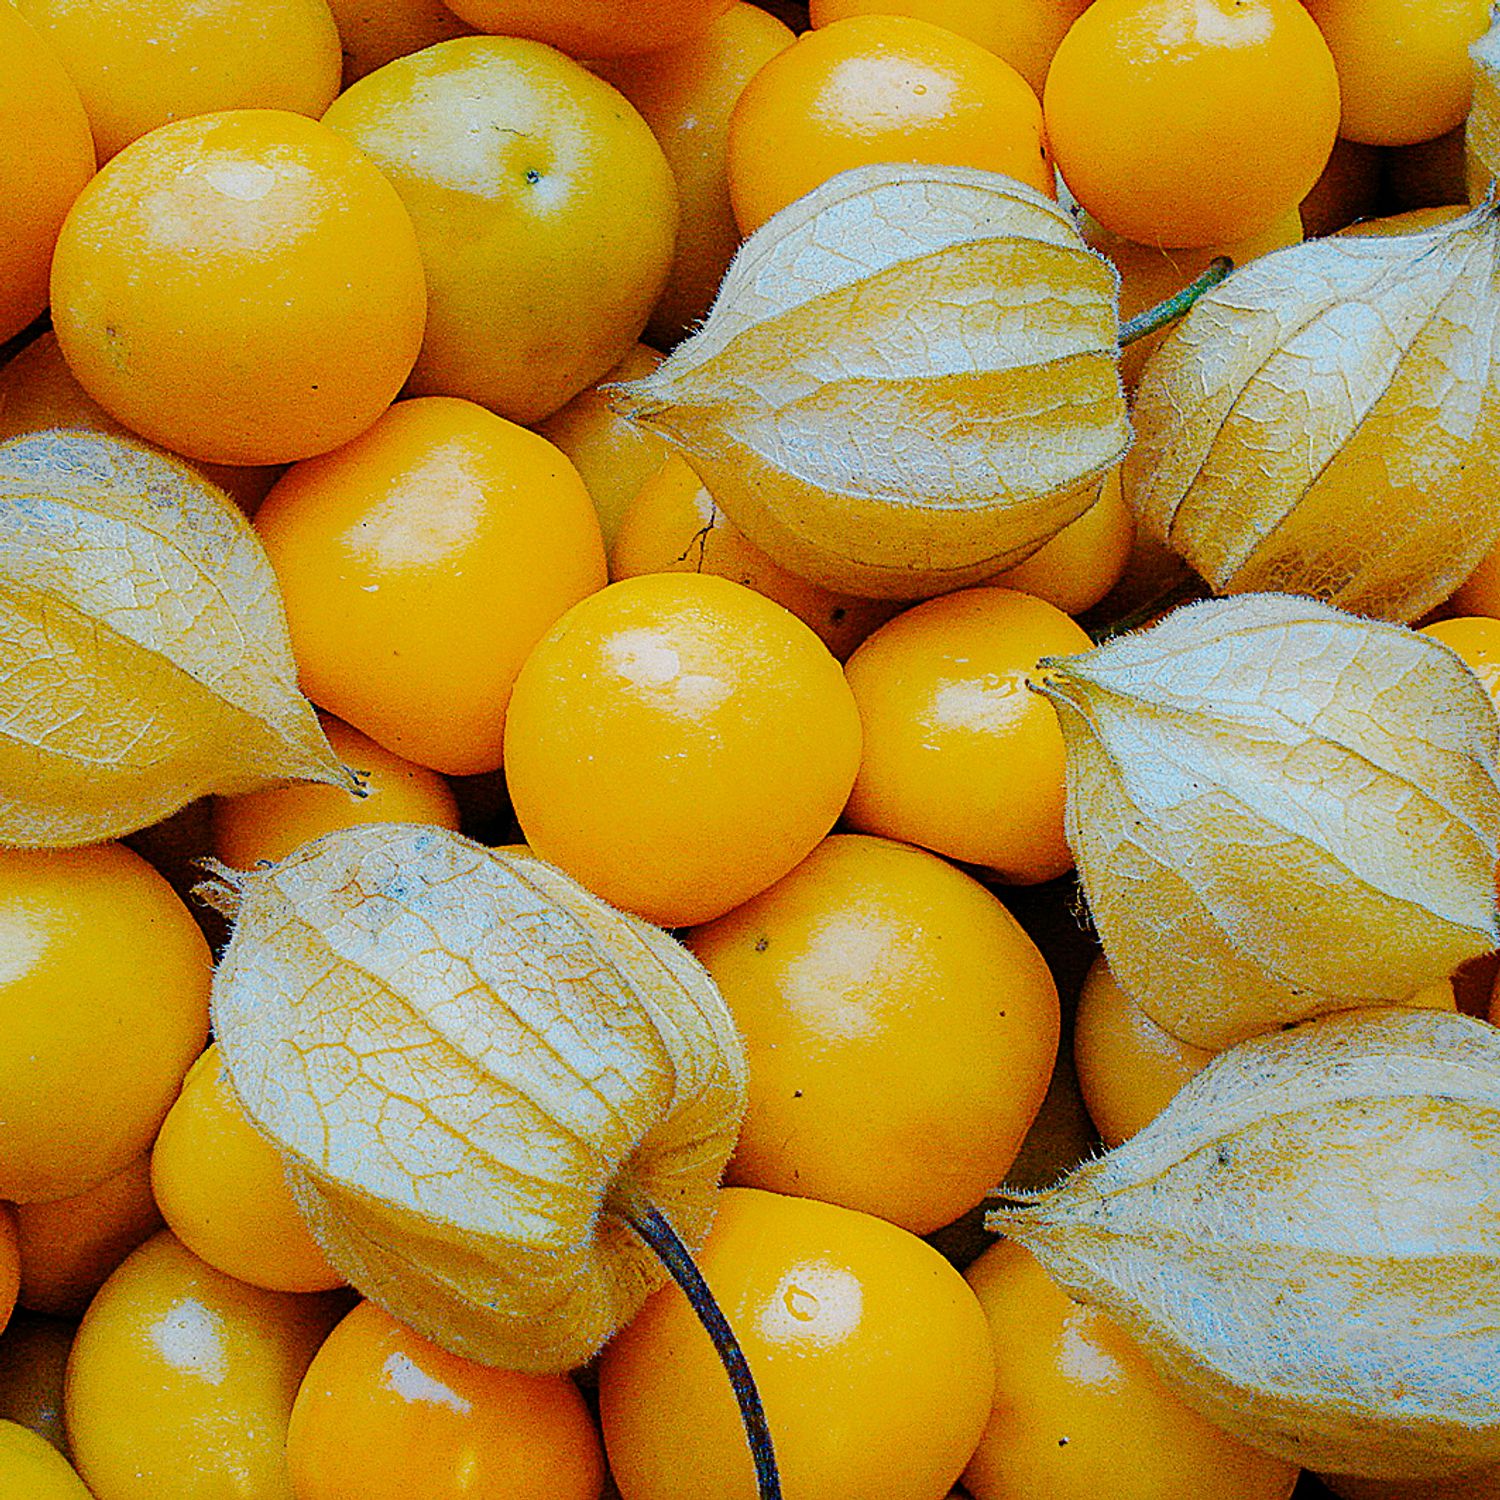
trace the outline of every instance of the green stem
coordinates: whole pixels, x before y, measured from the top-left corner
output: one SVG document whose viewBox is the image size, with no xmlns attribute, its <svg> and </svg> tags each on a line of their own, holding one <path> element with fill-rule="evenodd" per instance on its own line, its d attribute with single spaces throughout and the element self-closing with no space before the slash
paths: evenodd
<svg viewBox="0 0 1500 1500">
<path fill-rule="evenodd" d="M 754 1466 L 760 1500 L 781 1500 L 782 1491 L 772 1439 L 760 1396 L 742 1348 L 690 1253 L 663 1214 L 634 1188 L 617 1183 L 610 1196 L 610 1207 L 622 1217 L 657 1256 L 688 1299 L 719 1355 L 738 1403 Z"/>
<path fill-rule="evenodd" d="M 1185 315 L 1202 295 L 1223 281 L 1235 267 L 1230 257 L 1220 256 L 1213 260 L 1199 277 L 1165 300 L 1124 323 L 1120 329 L 1119 346 L 1123 348 L 1163 328 Z"/>
</svg>

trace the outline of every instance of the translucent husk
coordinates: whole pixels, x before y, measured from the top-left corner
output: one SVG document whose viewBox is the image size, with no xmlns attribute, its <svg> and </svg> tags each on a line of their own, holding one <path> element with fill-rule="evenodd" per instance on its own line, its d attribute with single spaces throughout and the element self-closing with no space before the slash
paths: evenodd
<svg viewBox="0 0 1500 1500">
<path fill-rule="evenodd" d="M 1067 752 L 1067 835 L 1110 966 L 1121 986 L 1159 1025 L 1184 1040 L 1212 1050 L 1291 1021 L 1361 1003 L 1398 1001 L 1500 943 L 1494 885 L 1500 842 L 1500 731 L 1488 693 L 1453 652 L 1418 632 L 1353 617 L 1310 600 L 1280 594 L 1202 602 L 1176 611 L 1150 630 L 1119 636 L 1083 655 L 1044 661 L 1033 685 L 1057 707 Z"/>
<path fill-rule="evenodd" d="M 1500 536 L 1500 225 L 1490 206 L 1411 236 L 1320 239 L 1258 260 L 1202 298 L 1147 364 L 1133 410 L 1138 443 L 1125 464 L 1125 494 L 1147 534 L 1181 554 L 1219 594 L 1282 590 L 1310 595 L 1375 618 L 1410 621 L 1453 592 Z"/>
<path fill-rule="evenodd" d="M 746 1065 L 726 1007 L 705 971 L 666 933 L 612 909 L 542 861 L 489 849 L 438 828 L 370 824 L 318 839 L 271 868 L 223 875 L 217 899 L 235 908 L 235 930 L 214 982 L 214 1027 L 236 1090 L 253 1122 L 283 1151 L 293 1192 L 327 1258 L 364 1294 L 444 1347 L 484 1363 L 531 1371 L 565 1370 L 587 1359 L 665 1278 L 657 1260 L 629 1224 L 632 1203 L 654 1204 L 690 1246 L 702 1241 L 745 1105 Z"/>
<path fill-rule="evenodd" d="M 1500 1030 L 1460 1014 L 1396 1008 L 1345 1012 L 1239 1045 L 1216 1058 L 1138 1135 L 1026 1205 L 993 1212 L 988 1225 L 1020 1241 L 1075 1298 L 1104 1308 L 1136 1340 L 1166 1381 L 1210 1419 L 1264 1451 L 1320 1471 L 1388 1478 L 1423 1478 L 1472 1469 L 1500 1460 L 1500 1105 Z"/>
<path fill-rule="evenodd" d="M 301 695 L 276 581 L 258 539 L 236 506 L 186 464 L 109 434 L 51 430 L 0 445 L 0 843 L 59 847 L 95 842 L 147 827 L 208 792 L 235 794 L 294 777 L 357 788 L 329 747 L 310 704 Z"/>
<path fill-rule="evenodd" d="M 918 598 L 979 581 L 1026 558 L 1087 508 L 1105 471 L 1122 457 L 1130 438 L 1118 368 L 1118 276 L 1108 262 L 1087 248 L 1068 214 L 1043 195 L 1006 177 L 962 168 L 905 164 L 858 168 L 839 175 L 774 217 L 748 240 L 731 266 L 706 324 L 650 375 L 615 389 L 615 409 L 681 447 L 734 524 L 779 565 L 828 588 L 865 597 Z"/>
</svg>

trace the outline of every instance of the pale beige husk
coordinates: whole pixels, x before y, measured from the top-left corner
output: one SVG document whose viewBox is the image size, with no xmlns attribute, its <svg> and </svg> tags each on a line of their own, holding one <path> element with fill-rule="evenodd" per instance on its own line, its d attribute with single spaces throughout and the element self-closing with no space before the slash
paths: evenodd
<svg viewBox="0 0 1500 1500">
<path fill-rule="evenodd" d="M 1133 411 L 1138 441 L 1125 466 L 1125 494 L 1144 529 L 1182 555 L 1219 594 L 1279 590 L 1303 593 L 1379 619 L 1410 621 L 1447 597 L 1500 538 L 1500 226 L 1490 207 L 1412 235 L 1321 239 L 1257 260 L 1201 299 L 1146 366 Z"/>
<path fill-rule="evenodd" d="M 1431 1476 L 1477 1468 L 1500 1454 L 1500 1030 L 1453 1012 L 1387 1009 L 1346 1012 L 1239 1045 L 1215 1059 L 1138 1135 L 1027 1206 L 992 1213 L 989 1225 L 1022 1242 L 1073 1296 L 1105 1309 L 1137 1341 L 1165 1380 L 1208 1418 L 1269 1453 L 1323 1471 L 1391 1478 Z"/>
<path fill-rule="evenodd" d="M 1034 684 L 1057 708 L 1066 748 L 1068 838 L 1109 963 L 1121 986 L 1161 1027 L 1196 1046 L 1217 1049 L 1272 1027 L 1357 1003 L 1398 1001 L 1500 943 L 1494 884 L 1500 841 L 1500 727 L 1485 689 L 1452 651 L 1415 631 L 1356 618 L 1306 598 L 1253 594 L 1180 608 L 1152 629 L 1115 638 L 1091 652 L 1044 662 Z"/>
<path fill-rule="evenodd" d="M 292 777 L 357 788 L 329 747 L 310 704 L 301 696 L 276 580 L 260 542 L 237 507 L 189 466 L 110 434 L 51 430 L 0 444 L 0 844 L 60 846 L 97 842 L 153 824 L 206 792 L 239 793 Z"/>
<path fill-rule="evenodd" d="M 667 934 L 606 905 L 543 861 L 486 848 L 438 828 L 369 824 L 319 839 L 272 867 L 229 877 L 219 896 L 237 909 L 233 936 L 213 983 L 213 1025 L 234 1086 L 251 1119 L 285 1154 L 292 1191 L 325 1255 L 361 1292 L 447 1349 L 487 1364 L 534 1372 L 566 1370 L 586 1360 L 665 1278 L 659 1265 L 616 1210 L 622 1190 L 645 1194 L 692 1247 L 704 1236 L 746 1103 L 745 1059 L 726 1006 L 705 971 Z"/>
<path fill-rule="evenodd" d="M 781 566 L 839 592 L 913 599 L 974 583 L 1024 559 L 1089 507 L 1102 474 L 1121 458 L 1131 440 L 1118 369 L 1118 277 L 1112 266 L 1085 245 L 1069 215 L 1046 197 L 1010 178 L 963 168 L 907 164 L 863 167 L 841 174 L 772 218 L 739 250 L 705 325 L 651 374 L 614 390 L 615 409 L 681 447 L 734 524 Z"/>
</svg>

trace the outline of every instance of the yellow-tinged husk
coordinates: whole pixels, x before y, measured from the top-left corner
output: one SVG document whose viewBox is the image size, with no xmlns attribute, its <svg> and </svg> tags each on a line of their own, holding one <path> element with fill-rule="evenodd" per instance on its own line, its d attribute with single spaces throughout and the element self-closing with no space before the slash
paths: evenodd
<svg viewBox="0 0 1500 1500">
<path fill-rule="evenodd" d="M 252 1121 L 284 1152 L 293 1193 L 326 1255 L 361 1292 L 447 1349 L 488 1364 L 529 1371 L 562 1371 L 586 1360 L 665 1278 L 657 1260 L 610 1205 L 622 1188 L 643 1192 L 692 1247 L 702 1240 L 746 1104 L 746 1063 L 728 1011 L 707 973 L 666 933 L 609 907 L 552 867 L 427 826 L 369 825 L 317 839 L 273 867 L 227 877 L 236 926 L 212 988 L 213 1025 L 235 1088 Z"/>
<path fill-rule="evenodd" d="M 1453 651 L 1410 629 L 1358 619 L 1306 598 L 1252 594 L 1181 608 L 1150 630 L 1118 637 L 1086 654 L 1044 661 L 1034 685 L 1057 707 L 1067 753 L 1067 836 L 1112 970 L 1125 991 L 1168 1032 L 1214 1050 L 1286 1022 L 1361 1003 L 1397 1001 L 1500 943 L 1494 884 L 1500 841 L 1500 731 L 1489 695 Z"/>
<path fill-rule="evenodd" d="M 1384 1008 L 1343 1013 L 1241 1044 L 1217 1057 L 1139 1134 L 1027 1206 L 992 1213 L 988 1223 L 1030 1249 L 1070 1293 L 1115 1317 L 1184 1399 L 1231 1432 L 1272 1454 L 1318 1470 L 1390 1478 L 1432 1476 L 1475 1468 L 1500 1456 L 1500 1030 L 1445 1011 Z"/>
<path fill-rule="evenodd" d="M 1454 591 L 1500 536 L 1500 221 L 1489 207 L 1413 235 L 1323 239 L 1251 263 L 1201 299 L 1146 366 L 1133 412 L 1138 442 L 1126 463 L 1125 494 L 1144 529 L 1182 555 L 1219 594 L 1279 590 L 1304 593 L 1372 617 L 1409 622 Z"/>
<path fill-rule="evenodd" d="M 780 565 L 829 588 L 866 597 L 919 598 L 974 583 L 1023 560 L 1089 507 L 1104 472 L 1121 458 L 1131 440 L 1118 369 L 1118 278 L 1111 264 L 1087 248 L 1067 212 L 1013 179 L 964 168 L 905 164 L 862 167 L 841 174 L 772 218 L 747 241 L 731 266 L 706 324 L 650 375 L 614 389 L 616 410 L 681 446 L 734 524 Z"/>
<path fill-rule="evenodd" d="M 310 704 L 301 696 L 275 577 L 258 539 L 237 507 L 191 468 L 153 450 L 104 433 L 50 430 L 0 444 L 0 844 L 63 846 L 97 842 L 153 824 L 207 792 L 235 794 L 293 777 L 356 787 L 328 745 Z"/>
</svg>

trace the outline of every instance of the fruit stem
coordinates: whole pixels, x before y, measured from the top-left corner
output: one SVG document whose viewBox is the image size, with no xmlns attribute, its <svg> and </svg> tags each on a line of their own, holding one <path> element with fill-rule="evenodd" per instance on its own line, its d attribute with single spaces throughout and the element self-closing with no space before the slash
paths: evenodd
<svg viewBox="0 0 1500 1500">
<path fill-rule="evenodd" d="M 618 1181 L 611 1190 L 609 1206 L 630 1224 L 642 1241 L 655 1253 L 689 1301 L 718 1353 L 738 1403 L 754 1466 L 760 1500 L 781 1500 L 782 1491 L 772 1439 L 759 1392 L 740 1344 L 686 1246 L 659 1209 L 634 1187 Z"/>
<path fill-rule="evenodd" d="M 1167 299 L 1122 324 L 1119 337 L 1119 346 L 1123 348 L 1163 328 L 1185 315 L 1202 295 L 1224 280 L 1235 267 L 1230 257 L 1220 256 L 1212 260 L 1200 276 Z"/>
</svg>

